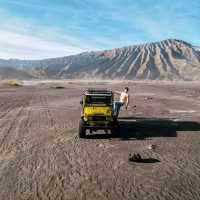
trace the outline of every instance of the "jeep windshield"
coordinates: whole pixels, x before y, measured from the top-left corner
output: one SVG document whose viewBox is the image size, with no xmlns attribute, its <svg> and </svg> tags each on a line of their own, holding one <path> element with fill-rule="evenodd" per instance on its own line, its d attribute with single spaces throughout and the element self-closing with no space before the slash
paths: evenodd
<svg viewBox="0 0 200 200">
<path fill-rule="evenodd" d="M 100 104 L 109 105 L 109 107 L 112 103 L 112 98 L 111 96 L 95 95 L 89 95 L 87 96 L 86 97 L 86 104 L 90 105 L 95 104 L 95 105 L 98 104 L 98 105 Z"/>
</svg>

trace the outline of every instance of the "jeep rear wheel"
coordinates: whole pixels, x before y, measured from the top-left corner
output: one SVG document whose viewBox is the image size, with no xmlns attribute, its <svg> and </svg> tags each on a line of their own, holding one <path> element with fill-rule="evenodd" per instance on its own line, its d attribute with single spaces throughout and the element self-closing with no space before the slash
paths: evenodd
<svg viewBox="0 0 200 200">
<path fill-rule="evenodd" d="M 114 123 L 115 127 L 111 129 L 111 134 L 117 135 L 119 132 L 119 125 L 118 121 L 115 121 Z"/>
<path fill-rule="evenodd" d="M 111 129 L 111 134 L 115 135 L 119 134 L 119 127 L 116 127 Z"/>
</svg>

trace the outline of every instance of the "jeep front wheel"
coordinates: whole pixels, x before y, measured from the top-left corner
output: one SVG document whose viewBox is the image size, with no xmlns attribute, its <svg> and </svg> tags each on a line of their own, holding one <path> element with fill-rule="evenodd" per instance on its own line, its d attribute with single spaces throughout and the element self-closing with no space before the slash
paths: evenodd
<svg viewBox="0 0 200 200">
<path fill-rule="evenodd" d="M 86 136 L 86 129 L 85 129 L 83 120 L 80 120 L 79 123 L 79 138 L 85 138 Z"/>
</svg>

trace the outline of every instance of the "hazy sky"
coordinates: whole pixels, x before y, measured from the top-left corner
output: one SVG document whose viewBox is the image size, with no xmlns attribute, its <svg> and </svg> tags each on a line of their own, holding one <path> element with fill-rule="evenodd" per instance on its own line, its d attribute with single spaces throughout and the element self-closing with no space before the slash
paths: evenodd
<svg viewBox="0 0 200 200">
<path fill-rule="evenodd" d="M 200 45 L 200 0 L 53 0 L 0 0 L 0 58 L 10 58 L 35 59 L 62 56 L 79 53 L 85 51 L 108 49 L 118 47 L 161 40 L 171 38 L 175 38 L 184 40 L 194 45 Z"/>
</svg>

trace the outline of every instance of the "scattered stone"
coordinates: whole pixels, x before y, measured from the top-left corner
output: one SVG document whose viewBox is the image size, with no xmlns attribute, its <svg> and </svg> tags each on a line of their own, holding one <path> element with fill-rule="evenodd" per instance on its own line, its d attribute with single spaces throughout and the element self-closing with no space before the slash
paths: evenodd
<svg viewBox="0 0 200 200">
<path fill-rule="evenodd" d="M 133 154 L 129 153 L 129 161 L 134 162 L 141 162 L 142 160 L 142 158 L 140 154 L 139 153 L 135 153 Z"/>
<path fill-rule="evenodd" d="M 149 145 L 148 148 L 149 150 L 153 150 L 157 149 L 157 145 L 153 144 Z"/>
<path fill-rule="evenodd" d="M 99 144 L 99 147 L 104 147 L 104 145 L 103 144 Z"/>
<path fill-rule="evenodd" d="M 146 97 L 145 100 L 152 100 L 154 98 L 152 97 Z"/>
</svg>

